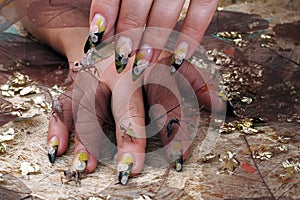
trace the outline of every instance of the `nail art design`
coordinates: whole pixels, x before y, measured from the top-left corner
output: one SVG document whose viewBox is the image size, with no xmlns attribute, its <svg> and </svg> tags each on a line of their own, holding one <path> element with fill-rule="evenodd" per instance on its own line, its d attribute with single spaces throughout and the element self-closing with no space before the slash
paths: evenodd
<svg viewBox="0 0 300 200">
<path fill-rule="evenodd" d="M 76 185 L 76 186 L 81 184 L 80 180 L 84 175 L 88 160 L 88 154 L 85 152 L 79 152 L 75 157 L 72 162 L 72 164 L 69 170 L 65 170 L 64 172 L 65 178 L 68 180 L 66 181 L 70 181 L 74 180 Z"/>
<path fill-rule="evenodd" d="M 170 156 L 171 160 L 174 160 L 174 168 L 177 172 L 181 172 L 183 168 L 183 164 L 182 147 L 180 142 L 176 141 L 174 141 L 172 145 L 172 151 Z"/>
<path fill-rule="evenodd" d="M 73 161 L 72 165 L 70 169 L 74 171 L 76 170 L 80 172 L 83 172 L 85 170 L 87 162 L 88 162 L 88 154 L 85 152 L 79 152 L 75 157 Z"/>
<path fill-rule="evenodd" d="M 132 42 L 130 38 L 124 36 L 120 36 L 117 41 L 116 43 L 115 52 L 115 63 L 117 72 L 120 73 L 124 70 L 127 64 L 132 51 Z"/>
<path fill-rule="evenodd" d="M 48 144 L 48 157 L 51 164 L 53 164 L 55 162 L 58 148 L 59 142 L 57 137 L 55 136 L 51 138 Z"/>
<path fill-rule="evenodd" d="M 127 184 L 128 181 L 130 176 L 133 165 L 133 160 L 134 160 L 132 155 L 128 153 L 125 153 L 121 158 L 117 166 L 118 174 L 118 179 L 120 183 L 124 185 Z"/>
<path fill-rule="evenodd" d="M 150 62 L 152 58 L 153 52 L 153 50 L 150 45 L 144 44 L 139 50 L 136 55 L 136 56 L 132 71 L 132 79 L 133 81 L 137 80 L 144 71 L 149 65 Z"/>
<path fill-rule="evenodd" d="M 185 42 L 181 42 L 177 47 L 173 54 L 172 59 L 171 67 L 170 72 L 171 76 L 172 75 L 179 69 L 183 62 L 186 57 L 188 50 L 188 44 Z"/>
<path fill-rule="evenodd" d="M 84 49 L 84 53 L 87 53 L 89 49 L 94 48 L 100 44 L 106 27 L 105 19 L 102 15 L 98 14 L 96 14 L 93 19 L 91 23 L 89 36 L 85 44 Z"/>
</svg>

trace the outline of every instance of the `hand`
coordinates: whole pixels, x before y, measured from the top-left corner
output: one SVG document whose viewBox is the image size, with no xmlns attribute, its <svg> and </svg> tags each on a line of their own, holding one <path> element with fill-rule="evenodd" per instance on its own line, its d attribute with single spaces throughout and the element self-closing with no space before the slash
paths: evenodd
<svg viewBox="0 0 300 200">
<path fill-rule="evenodd" d="M 124 184 L 127 183 L 129 176 L 133 176 L 141 172 L 144 163 L 146 142 L 144 101 L 143 100 L 141 82 L 131 80 L 131 67 L 125 69 L 124 73 L 118 74 L 112 66 L 115 58 L 111 57 L 101 62 L 97 63 L 97 70 L 100 75 L 97 79 L 89 72 L 77 72 L 76 78 L 73 78 L 73 84 L 66 93 L 60 96 L 57 108 L 54 107 L 54 114 L 51 116 L 48 137 L 49 157 L 53 162 L 56 157 L 55 152 L 51 154 L 51 150 L 57 145 L 57 155 L 63 154 L 67 149 L 69 131 L 74 127 L 76 141 L 74 154 L 75 154 L 74 160 L 71 169 L 76 169 L 76 166 L 86 165 L 85 172 L 91 173 L 95 169 L 104 149 L 98 148 L 108 141 L 102 131 L 105 123 L 115 126 L 118 155 L 119 181 Z M 167 157 L 171 160 L 178 149 L 182 156 L 175 157 L 176 170 L 181 171 L 182 167 L 182 161 L 187 158 L 191 141 L 189 137 L 185 118 L 181 114 L 181 106 L 177 107 L 181 96 L 174 77 L 169 75 L 168 71 L 172 57 L 168 56 L 151 68 L 154 70 L 146 70 L 144 78 L 144 82 L 155 83 L 156 80 L 158 84 L 146 84 L 143 88 L 150 111 L 146 110 L 146 113 L 152 116 L 148 131 L 156 133 L 159 132 L 164 145 L 172 144 L 166 148 Z M 187 82 L 195 92 L 204 85 L 211 79 L 210 75 L 200 71 L 188 62 L 184 62 L 179 72 L 186 77 Z M 224 102 L 217 96 L 212 82 L 208 90 L 204 90 L 196 93 L 198 103 L 209 109 L 213 103 L 217 110 L 224 110 Z M 179 123 L 172 124 L 172 132 L 170 135 L 166 132 L 169 122 L 174 119 L 178 119 Z M 163 117 L 164 114 L 159 107 L 155 107 L 155 105 L 161 105 L 166 111 L 173 109 Z M 160 87 L 161 81 L 166 83 L 169 87 Z M 134 58 L 130 58 L 129 64 L 133 64 Z M 124 170 L 124 164 L 130 171 Z M 188 88 L 180 88 L 185 91 Z M 113 117 L 109 114 L 112 113 Z"/>
<path fill-rule="evenodd" d="M 90 33 L 84 49 L 86 53 L 90 48 L 98 45 L 104 40 L 116 34 L 119 36 L 115 38 L 115 47 L 116 55 L 115 59 L 116 65 L 116 69 L 120 74 L 127 65 L 128 58 L 136 52 L 137 56 L 132 69 L 134 74 L 134 68 L 141 64 L 145 65 L 157 61 L 161 51 L 165 45 L 171 31 L 175 26 L 185 2 L 184 0 L 146 0 L 142 1 L 134 0 L 123 1 L 117 0 L 108 1 L 104 0 L 93 0 L 91 5 L 90 14 Z M 191 0 L 187 12 L 175 49 L 171 64 L 173 73 L 180 67 L 184 59 L 190 57 L 198 46 L 212 18 L 217 5 L 218 0 Z M 143 30 L 145 24 L 148 29 Z M 131 32 L 134 28 L 139 30 Z M 141 74 L 137 74 L 136 79 Z M 155 29 L 150 28 L 155 26 Z"/>
</svg>

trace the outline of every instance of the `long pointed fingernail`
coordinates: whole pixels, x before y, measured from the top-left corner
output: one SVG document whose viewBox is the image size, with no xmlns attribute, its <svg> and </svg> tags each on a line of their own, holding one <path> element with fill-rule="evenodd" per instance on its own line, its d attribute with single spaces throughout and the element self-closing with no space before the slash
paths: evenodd
<svg viewBox="0 0 300 200">
<path fill-rule="evenodd" d="M 144 71 L 148 66 L 152 58 L 153 54 L 153 50 L 151 46 L 146 44 L 145 44 L 141 46 L 141 47 L 138 51 L 136 55 L 135 61 L 132 70 L 132 79 L 133 81 L 137 80 Z"/>
<path fill-rule="evenodd" d="M 48 147 L 48 157 L 51 164 L 53 164 L 55 162 L 58 148 L 59 142 L 57 137 L 55 136 L 54 136 L 49 140 Z"/>
<path fill-rule="evenodd" d="M 115 48 L 115 63 L 117 72 L 120 73 L 124 70 L 127 64 L 132 51 L 132 42 L 130 38 L 124 36 L 120 36 L 117 40 Z"/>
<path fill-rule="evenodd" d="M 181 42 L 177 47 L 174 52 L 172 57 L 172 61 L 171 65 L 170 74 L 172 75 L 179 69 L 187 55 L 188 49 L 189 48 L 188 43 L 184 42 Z"/>
<path fill-rule="evenodd" d="M 173 159 L 174 163 L 174 168 L 177 172 L 181 172 L 183 167 L 183 162 L 182 147 L 180 142 L 176 141 L 174 141 L 172 145 L 172 151 L 170 157 L 172 161 Z"/>
<path fill-rule="evenodd" d="M 118 174 L 118 179 L 120 183 L 124 185 L 127 184 L 128 181 L 130 176 L 133 165 L 134 159 L 132 155 L 128 153 L 124 153 L 126 154 L 123 154 L 117 166 Z"/>
<path fill-rule="evenodd" d="M 88 50 L 92 48 L 94 48 L 100 44 L 106 27 L 106 22 L 104 17 L 100 14 L 95 14 L 95 15 L 91 23 L 90 28 L 89 36 L 85 44 L 84 49 L 84 53 L 87 53 Z"/>
</svg>

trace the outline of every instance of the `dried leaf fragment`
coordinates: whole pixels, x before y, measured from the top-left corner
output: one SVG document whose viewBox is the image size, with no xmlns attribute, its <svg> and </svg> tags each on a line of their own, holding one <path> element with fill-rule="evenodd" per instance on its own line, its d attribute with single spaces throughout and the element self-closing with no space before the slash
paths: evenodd
<svg viewBox="0 0 300 200">
<path fill-rule="evenodd" d="M 5 153 L 7 149 L 7 144 L 5 143 L 0 143 L 0 154 Z"/>
<path fill-rule="evenodd" d="M 240 163 L 235 157 L 236 155 L 237 154 L 230 151 L 228 151 L 227 150 L 226 155 L 222 155 L 219 160 L 223 163 L 223 166 L 218 169 L 217 174 L 224 173 L 222 172 L 227 172 L 231 175 L 233 174 L 235 169 L 240 165 Z"/>
<path fill-rule="evenodd" d="M 199 159 L 199 162 L 205 163 L 209 163 L 214 161 L 219 157 L 215 154 L 210 153 L 208 154 L 203 157 Z"/>
<path fill-rule="evenodd" d="M 31 173 L 36 173 L 38 172 L 40 168 L 39 165 L 35 163 L 23 162 L 22 164 L 21 162 L 21 166 L 20 169 L 23 176 L 26 175 L 30 174 Z"/>
<path fill-rule="evenodd" d="M 285 174 L 280 174 L 279 177 L 283 180 L 281 181 L 285 181 L 292 177 L 294 174 L 299 172 L 300 170 L 300 161 L 298 160 L 299 161 L 294 161 L 294 160 L 290 158 L 290 159 L 285 160 L 287 161 L 282 162 L 282 165 L 285 170 Z"/>
<path fill-rule="evenodd" d="M 6 132 L 1 133 L 0 138 L 0 142 L 9 141 L 14 139 L 15 133 L 15 132 L 13 128 L 9 128 Z"/>
<path fill-rule="evenodd" d="M 253 158 L 263 160 L 269 160 L 272 156 L 272 152 L 270 151 L 263 151 L 259 150 L 255 150 L 251 152 L 253 153 L 252 154 Z"/>
</svg>

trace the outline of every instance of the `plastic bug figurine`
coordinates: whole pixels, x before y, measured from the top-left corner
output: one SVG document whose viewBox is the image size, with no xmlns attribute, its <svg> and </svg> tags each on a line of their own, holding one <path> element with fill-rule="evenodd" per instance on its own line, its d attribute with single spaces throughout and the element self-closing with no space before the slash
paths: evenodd
<svg viewBox="0 0 300 200">
<path fill-rule="evenodd" d="M 126 126 L 122 124 L 120 125 L 120 129 L 122 130 L 124 134 L 123 139 L 125 135 L 127 135 L 131 138 L 131 141 L 133 141 L 132 139 L 135 138 L 136 138 L 136 136 L 132 128 L 130 128 L 131 124 L 130 122 L 128 126 Z"/>
<path fill-rule="evenodd" d="M 179 120 L 175 118 L 173 119 L 171 119 L 167 125 L 166 130 L 167 128 L 167 137 L 169 138 L 171 135 L 173 131 L 172 126 L 172 125 L 176 123 L 176 124 L 180 125 Z"/>
</svg>

